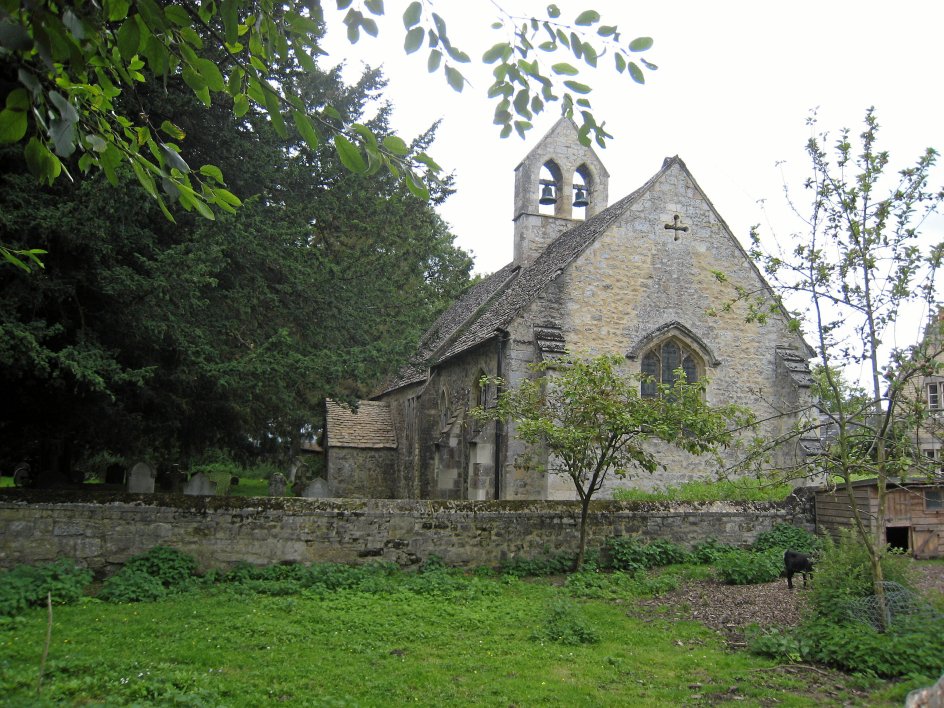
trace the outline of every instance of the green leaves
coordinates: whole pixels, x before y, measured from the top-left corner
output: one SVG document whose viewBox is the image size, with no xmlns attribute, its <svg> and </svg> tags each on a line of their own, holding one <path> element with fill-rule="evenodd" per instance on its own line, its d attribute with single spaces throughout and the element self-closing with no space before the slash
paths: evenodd
<svg viewBox="0 0 944 708">
<path fill-rule="evenodd" d="M 13 90 L 7 95 L 4 109 L 0 113 L 0 144 L 17 142 L 25 136 L 27 129 L 27 113 L 30 103 L 26 90 L 19 88 Z"/>
<path fill-rule="evenodd" d="M 62 165 L 58 158 L 41 142 L 33 136 L 27 144 L 24 153 L 28 168 L 35 178 L 41 182 L 51 185 L 62 172 Z"/>
<path fill-rule="evenodd" d="M 36 0 L 27 11 L 7 0 L 0 26 L 0 46 L 18 81 L 4 97 L 0 116 L 0 143 L 22 142 L 30 169 L 45 183 L 51 183 L 64 171 L 61 159 L 75 157 L 82 172 L 99 168 L 113 184 L 121 162 L 132 166 L 142 185 L 165 210 L 162 193 L 205 215 L 209 205 L 232 204 L 216 197 L 201 173 L 187 169 L 185 136 L 171 117 L 159 129 L 175 145 L 169 152 L 141 138 L 158 132 L 146 113 L 122 113 L 119 98 L 153 76 L 161 83 L 179 77 L 203 106 L 232 101 L 234 117 L 243 119 L 255 110 L 266 114 L 278 136 L 288 136 L 288 119 L 310 150 L 332 140 L 343 164 L 357 171 L 389 170 L 414 194 L 426 193 L 419 175 L 436 170 L 416 164 L 400 143 L 377 145 L 375 140 L 334 120 L 321 124 L 307 111 L 292 82 L 279 74 L 294 58 L 305 72 L 316 71 L 323 23 L 342 25 L 352 43 L 380 32 L 376 19 L 386 14 L 383 0 L 339 0 L 334 18 L 326 15 L 334 10 L 316 2 L 307 6 L 246 5 L 240 0 L 192 4 L 151 0 L 103 0 L 100 8 L 74 9 L 73 5 Z M 651 48 L 651 38 L 638 38 L 623 47 L 617 26 L 601 24 L 600 12 L 585 10 L 564 25 L 558 6 L 547 5 L 545 15 L 508 26 L 501 18 L 492 27 L 506 33 L 482 53 L 482 62 L 494 66 L 494 82 L 486 92 L 495 102 L 494 120 L 502 136 L 528 133 L 535 116 L 557 101 L 563 114 L 583 121 L 581 139 L 603 141 L 607 134 L 593 117 L 587 96 L 593 87 L 581 77 L 581 66 L 596 66 L 598 58 L 612 51 L 618 72 L 626 71 L 638 83 L 653 64 L 628 62 L 626 54 Z M 411 55 L 427 48 L 426 69 L 440 73 L 452 89 L 461 93 L 469 83 L 460 65 L 471 62 L 469 53 L 454 44 L 449 36 L 447 18 L 415 0 L 403 10 L 404 52 Z M 140 151 L 146 146 L 156 164 L 146 165 Z M 329 104 L 319 108 L 328 117 L 334 108 Z"/>
<path fill-rule="evenodd" d="M 579 70 L 571 64 L 562 62 L 552 65 L 552 71 L 557 74 L 571 76 L 579 74 Z"/>
<path fill-rule="evenodd" d="M 39 256 L 47 254 L 46 250 L 37 248 L 29 249 L 13 249 L 0 244 L 0 258 L 5 262 L 21 269 L 27 272 L 31 272 L 34 268 L 44 268 L 45 266 Z"/>
<path fill-rule="evenodd" d="M 404 28 L 409 30 L 419 24 L 422 13 L 422 6 L 420 2 L 415 1 L 410 3 L 404 12 L 403 19 Z"/>
<path fill-rule="evenodd" d="M 487 64 L 492 64 L 500 59 L 507 61 L 511 56 L 513 52 L 511 45 L 507 42 L 500 42 L 494 45 L 483 54 L 482 61 Z"/>
<path fill-rule="evenodd" d="M 447 65 L 445 69 L 446 77 L 449 84 L 455 91 L 460 92 L 464 89 L 465 79 L 461 73 L 453 67 Z"/>
<path fill-rule="evenodd" d="M 391 154 L 398 156 L 407 156 L 409 149 L 405 142 L 400 138 L 394 135 L 390 135 L 383 138 L 383 145 Z"/>
<path fill-rule="evenodd" d="M 336 135 L 334 138 L 334 145 L 339 158 L 344 166 L 348 169 L 356 173 L 364 173 L 367 169 L 367 165 L 364 161 L 359 151 L 347 138 L 342 135 Z"/>
<path fill-rule="evenodd" d="M 404 51 L 408 54 L 416 52 L 422 45 L 425 38 L 425 30 L 420 27 L 414 27 L 406 33 L 404 44 Z"/>
<path fill-rule="evenodd" d="M 634 81 L 642 84 L 646 78 L 639 65 L 628 60 L 629 53 L 645 51 L 652 46 L 651 38 L 637 38 L 628 45 L 622 43 L 619 28 L 615 25 L 600 25 L 602 18 L 599 12 L 589 9 L 579 13 L 569 26 L 560 22 L 561 10 L 554 4 L 546 8 L 547 20 L 535 17 L 514 27 L 515 42 L 496 42 L 483 56 L 484 63 L 496 65 L 493 72 L 494 82 L 488 89 L 488 96 L 496 101 L 493 122 L 501 127 L 500 137 L 506 137 L 514 132 L 522 136 L 531 128 L 532 118 L 545 110 L 548 105 L 559 101 L 561 114 L 572 119 L 583 119 L 579 127 L 581 143 L 588 145 L 594 141 L 604 147 L 606 138 L 611 137 L 593 115 L 590 101 L 586 98 L 592 91 L 592 84 L 579 79 L 581 63 L 595 69 L 600 58 L 608 52 L 613 53 L 617 73 L 627 72 Z M 542 55 L 552 56 L 568 52 L 576 61 L 553 61 L 548 73 L 542 64 Z M 654 64 L 640 60 L 644 69 L 655 70 Z M 505 22 L 496 22 L 492 28 L 505 31 Z"/>
<path fill-rule="evenodd" d="M 292 115 L 293 121 L 299 133 L 305 141 L 311 150 L 315 150 L 321 142 L 308 116 L 304 112 L 297 110 L 293 110 Z"/>
<path fill-rule="evenodd" d="M 117 45 L 121 58 L 127 62 L 138 53 L 142 43 L 142 37 L 139 25 L 135 18 L 128 18 L 122 24 L 117 33 Z"/>
<path fill-rule="evenodd" d="M 581 26 L 588 26 L 599 22 L 601 18 L 600 14 L 593 10 L 587 10 L 583 12 L 575 19 L 574 24 Z"/>
</svg>

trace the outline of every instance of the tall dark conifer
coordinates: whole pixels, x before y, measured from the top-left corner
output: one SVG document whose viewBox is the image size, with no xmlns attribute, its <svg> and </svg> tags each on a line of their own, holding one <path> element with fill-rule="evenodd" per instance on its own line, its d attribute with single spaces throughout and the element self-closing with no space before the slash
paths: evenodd
<svg viewBox="0 0 944 708">
<path fill-rule="evenodd" d="M 15 149 L 0 154 L 0 242 L 47 247 L 46 270 L 29 275 L 11 267 L 0 271 L 0 463 L 7 467 L 28 455 L 43 472 L 68 472 L 97 451 L 183 463 L 210 445 L 235 450 L 254 444 L 291 442 L 304 422 L 315 422 L 323 396 L 363 396 L 408 353 L 425 327 L 468 282 L 472 259 L 453 245 L 453 237 L 429 204 L 417 200 L 385 171 L 366 176 L 344 171 L 330 145 L 312 152 L 300 137 L 278 138 L 265 115 L 250 113 L 237 120 L 228 106 L 199 107 L 184 86 L 147 84 L 123 99 L 158 125 L 172 117 L 195 164 L 218 164 L 229 181 L 227 187 L 244 202 L 237 213 L 209 221 L 175 208 L 176 225 L 167 221 L 152 200 L 142 198 L 136 180 L 126 173 L 115 187 L 96 174 L 84 179 L 73 164 L 74 184 L 60 179 L 51 189 L 38 189 Z M 353 88 L 344 86 L 337 71 L 302 74 L 287 66 L 284 80 L 296 82 L 315 108 L 328 96 L 356 122 L 384 87 L 381 76 L 369 70 Z M 381 108 L 369 126 L 382 135 L 387 128 L 387 108 Z M 433 200 L 445 199 L 449 185 L 443 185 Z M 431 140 L 431 133 L 417 141 L 420 150 Z"/>
</svg>

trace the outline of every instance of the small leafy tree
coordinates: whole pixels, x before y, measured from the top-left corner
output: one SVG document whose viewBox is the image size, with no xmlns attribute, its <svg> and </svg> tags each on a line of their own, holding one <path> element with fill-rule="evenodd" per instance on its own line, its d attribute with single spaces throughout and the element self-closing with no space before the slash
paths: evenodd
<svg viewBox="0 0 944 708">
<path fill-rule="evenodd" d="M 887 484 L 921 466 L 913 447 L 902 443 L 902 429 L 923 425 L 928 407 L 913 395 L 915 380 L 942 370 L 940 329 L 912 348 L 887 350 L 893 327 L 909 306 L 922 305 L 935 314 L 941 304 L 935 291 L 935 276 L 944 254 L 944 241 L 927 239 L 920 229 L 928 216 L 939 208 L 944 192 L 930 189 L 928 183 L 938 152 L 928 147 L 911 166 L 888 175 L 889 155 L 876 144 L 879 126 L 873 110 L 869 109 L 856 147 L 848 129 L 841 131 L 830 152 L 826 133 L 811 138 L 806 147 L 813 172 L 803 185 L 811 197 L 808 216 L 790 202 L 795 213 L 805 222 L 805 229 L 786 248 L 772 253 L 763 249 L 758 233 L 753 233 L 752 256 L 764 265 L 773 285 L 784 296 L 799 295 L 808 306 L 803 318 L 815 342 L 819 366 L 814 373 L 822 404 L 818 412 L 825 416 L 832 432 L 813 470 L 838 476 L 845 484 L 855 530 L 867 550 L 876 595 L 882 602 L 882 557 L 886 547 L 884 522 Z M 858 507 L 850 481 L 866 477 L 877 480 L 878 510 L 876 519 L 868 519 Z M 844 371 L 866 371 L 865 388 L 850 388 L 839 375 Z M 752 313 L 780 303 L 752 301 Z M 815 113 L 809 123 L 816 125 Z"/>
<path fill-rule="evenodd" d="M 656 397 L 641 397 L 639 379 L 622 371 L 620 356 L 604 355 L 593 358 L 563 358 L 534 365 L 532 370 L 539 376 L 525 380 L 516 387 L 502 392 L 494 409 L 474 411 L 474 415 L 514 422 L 516 437 L 533 446 L 541 446 L 548 456 L 547 471 L 571 479 L 581 504 L 580 535 L 577 568 L 581 567 L 585 558 L 586 524 L 590 501 L 609 475 L 626 477 L 640 471 L 652 472 L 662 466 L 648 441 L 661 440 L 696 455 L 714 452 L 733 442 L 732 427 L 746 423 L 750 415 L 735 406 L 712 408 L 704 400 L 705 382 L 688 383 L 680 369 L 673 385 L 658 383 Z"/>
</svg>

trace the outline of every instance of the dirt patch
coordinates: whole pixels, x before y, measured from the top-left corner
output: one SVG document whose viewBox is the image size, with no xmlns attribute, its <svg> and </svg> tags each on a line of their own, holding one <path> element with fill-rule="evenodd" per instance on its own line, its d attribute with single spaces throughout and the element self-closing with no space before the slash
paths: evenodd
<svg viewBox="0 0 944 708">
<path fill-rule="evenodd" d="M 751 624 L 761 627 L 793 627 L 798 625 L 807 613 L 810 591 L 802 587 L 802 581 L 794 578 L 795 590 L 788 590 L 785 579 L 763 584 L 734 586 L 722 584 L 714 580 L 695 581 L 663 595 L 638 602 L 641 607 L 659 608 L 671 617 L 698 621 L 722 633 L 732 646 L 744 646 L 744 629 Z M 927 595 L 944 594 L 944 563 L 936 562 L 915 562 L 916 589 Z"/>
<path fill-rule="evenodd" d="M 671 592 L 638 603 L 643 607 L 660 608 L 671 617 L 698 621 L 722 633 L 731 645 L 743 646 L 744 628 L 753 624 L 763 627 L 792 627 L 798 625 L 806 613 L 809 591 L 801 588 L 789 591 L 785 580 L 763 584 L 735 586 L 722 584 L 713 580 L 691 582 Z"/>
<path fill-rule="evenodd" d="M 725 585 L 713 580 L 693 581 L 677 589 L 654 598 L 638 601 L 638 607 L 664 618 L 698 621 L 720 633 L 732 649 L 742 650 L 746 647 L 745 630 L 750 625 L 765 627 L 795 627 L 801 622 L 808 610 L 810 591 L 794 578 L 796 589 L 788 591 L 785 579 L 763 584 L 739 586 Z M 883 701 L 875 702 L 869 694 L 877 688 L 864 684 L 861 680 L 830 668 L 805 664 L 786 663 L 752 671 L 750 681 L 756 684 L 776 686 L 775 677 L 787 675 L 800 679 L 795 698 L 813 705 L 886 705 Z M 944 595 L 944 563 L 924 563 L 915 563 L 917 589 L 927 595 Z M 699 703 L 708 705 L 725 704 L 742 699 L 738 696 L 705 694 Z"/>
</svg>

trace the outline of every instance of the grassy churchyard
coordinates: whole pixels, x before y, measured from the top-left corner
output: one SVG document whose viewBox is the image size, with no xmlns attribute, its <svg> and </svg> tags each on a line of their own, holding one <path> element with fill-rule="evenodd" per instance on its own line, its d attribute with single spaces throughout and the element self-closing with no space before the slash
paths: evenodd
<svg viewBox="0 0 944 708">
<path fill-rule="evenodd" d="M 83 704 L 136 705 L 257 706 L 271 702 L 318 706 L 441 705 L 684 705 L 740 700 L 746 705 L 840 705 L 862 698 L 861 690 L 877 689 L 871 705 L 894 705 L 903 695 L 895 687 L 835 674 L 822 695 L 820 681 L 809 684 L 809 672 L 789 673 L 776 668 L 778 662 L 727 649 L 722 638 L 697 623 L 666 620 L 656 612 L 636 612 L 631 598 L 577 601 L 551 582 L 470 578 L 459 591 L 334 592 L 276 596 L 251 592 L 189 592 L 156 602 L 112 605 L 92 600 L 73 606 L 54 608 L 53 629 L 41 692 L 37 698 L 37 678 L 46 635 L 46 612 L 38 607 L 19 617 L 0 636 L 0 692 L 4 705 Z M 581 643 L 580 627 L 596 635 L 596 643 Z M 557 630 L 566 641 L 550 639 Z"/>
<path fill-rule="evenodd" d="M 721 585 L 724 565 L 704 562 L 729 552 L 714 544 L 671 565 L 660 564 L 680 551 L 667 544 L 640 546 L 633 541 L 609 549 L 622 568 L 594 566 L 580 573 L 562 573 L 563 558 L 536 560 L 469 572 L 447 568 L 433 559 L 415 573 L 380 564 L 354 567 L 334 564 L 249 566 L 197 575 L 193 560 L 171 549 L 157 549 L 133 560 L 106 582 L 89 584 L 90 574 L 63 563 L 43 570 L 21 568 L 3 573 L 0 597 L 0 702 L 6 706 L 79 705 L 254 706 L 272 704 L 316 706 L 457 705 L 508 706 L 664 706 L 736 703 L 743 705 L 900 705 L 909 690 L 934 682 L 934 670 L 896 669 L 913 675 L 883 680 L 884 665 L 845 673 L 794 654 L 788 634 L 763 634 L 768 656 L 752 652 L 749 644 L 687 617 L 702 591 L 717 593 L 716 605 L 738 604 L 739 585 Z M 814 590 L 799 590 L 789 596 L 783 581 L 767 579 L 768 604 L 812 601 Z M 912 635 L 887 635 L 877 638 L 894 653 L 903 641 L 916 648 L 931 635 L 921 631 Z M 944 653 L 934 641 L 915 652 L 928 668 Z M 36 596 L 41 587 L 70 602 L 46 608 Z M 843 636 L 843 644 L 877 640 L 861 628 Z M 783 656 L 770 658 L 771 641 L 786 648 Z"/>
</svg>

